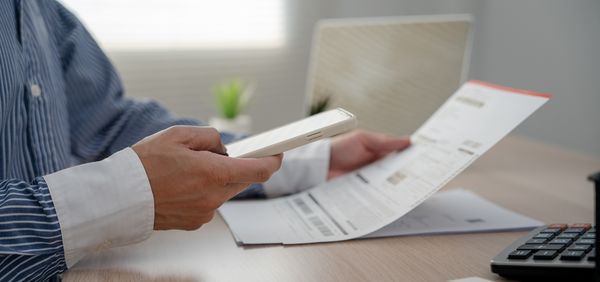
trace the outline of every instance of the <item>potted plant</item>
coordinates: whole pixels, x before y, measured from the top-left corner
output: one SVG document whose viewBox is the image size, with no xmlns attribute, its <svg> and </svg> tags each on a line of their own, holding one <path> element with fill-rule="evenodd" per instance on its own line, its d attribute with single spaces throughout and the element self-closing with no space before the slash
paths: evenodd
<svg viewBox="0 0 600 282">
<path fill-rule="evenodd" d="M 310 116 L 326 111 L 328 108 L 331 100 L 331 96 L 323 96 L 323 97 L 315 99 L 315 100 L 310 106 L 309 110 L 309 114 Z"/>
<path fill-rule="evenodd" d="M 214 87 L 214 92 L 217 109 L 221 116 L 211 118 L 209 122 L 211 126 L 215 127 L 217 130 L 235 133 L 250 133 L 251 127 L 251 118 L 247 115 L 242 114 L 244 110 L 245 110 L 254 89 L 253 85 L 247 83 L 241 80 L 235 79 L 220 83 Z"/>
</svg>

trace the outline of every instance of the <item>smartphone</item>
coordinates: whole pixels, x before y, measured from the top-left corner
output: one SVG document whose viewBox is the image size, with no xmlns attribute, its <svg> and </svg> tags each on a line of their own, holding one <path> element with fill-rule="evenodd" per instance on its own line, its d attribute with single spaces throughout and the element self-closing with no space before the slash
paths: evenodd
<svg viewBox="0 0 600 282">
<path fill-rule="evenodd" d="M 351 113 L 341 108 L 337 108 L 311 116 L 271 130 L 226 145 L 228 155 L 231 157 L 242 158 L 256 158 L 276 155 L 295 148 L 327 137 L 331 137 L 348 131 L 355 128 L 357 122 L 355 116 Z"/>
</svg>

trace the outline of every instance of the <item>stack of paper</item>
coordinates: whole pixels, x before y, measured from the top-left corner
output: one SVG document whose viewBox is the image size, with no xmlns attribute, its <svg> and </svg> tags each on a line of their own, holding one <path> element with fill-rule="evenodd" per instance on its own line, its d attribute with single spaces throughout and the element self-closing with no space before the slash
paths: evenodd
<svg viewBox="0 0 600 282">
<path fill-rule="evenodd" d="M 547 95 L 506 88 L 475 81 L 465 84 L 440 107 L 425 124 L 412 135 L 412 146 L 403 152 L 395 153 L 370 165 L 298 194 L 276 199 L 257 201 L 229 202 L 219 210 L 240 244 L 296 244 L 346 240 L 366 236 L 396 221 L 417 207 L 489 149 L 549 99 Z M 480 210 L 473 210 L 473 214 L 481 214 Z"/>
<path fill-rule="evenodd" d="M 430 198 L 410 212 L 394 222 L 372 233 L 361 238 L 368 238 L 413 235 L 459 233 L 500 231 L 532 229 L 543 225 L 543 222 L 524 216 L 504 208 L 469 191 L 460 189 L 446 192 L 439 192 Z"/>
</svg>

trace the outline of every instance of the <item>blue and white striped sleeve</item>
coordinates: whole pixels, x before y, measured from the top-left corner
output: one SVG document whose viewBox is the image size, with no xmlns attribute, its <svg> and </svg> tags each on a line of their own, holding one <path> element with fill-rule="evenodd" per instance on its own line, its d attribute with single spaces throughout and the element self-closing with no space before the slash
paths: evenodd
<svg viewBox="0 0 600 282">
<path fill-rule="evenodd" d="M 30 281 L 47 280 L 64 271 L 66 267 L 60 228 L 53 202 L 47 185 L 43 178 L 39 177 L 30 183 L 15 179 L 0 180 L 0 281 Z"/>
<path fill-rule="evenodd" d="M 124 89 L 117 72 L 108 58 L 81 22 L 69 11 L 59 3 L 52 1 L 55 6 L 53 23 L 63 75 L 68 104 L 70 133 L 73 154 L 83 162 L 94 161 L 107 157 L 135 143 L 145 137 L 173 125 L 196 125 L 200 122 L 190 119 L 177 119 L 156 102 L 151 100 L 138 100 L 125 97 Z"/>
<path fill-rule="evenodd" d="M 135 243 L 144 240 L 150 236 L 154 223 L 154 209 L 153 196 L 142 163 L 131 148 L 126 148 L 101 161 L 88 163 L 61 170 L 35 179 L 32 183 L 16 180 L 4 180 L 0 182 L 0 281 L 43 281 L 55 278 L 91 251 Z"/>
<path fill-rule="evenodd" d="M 133 243 L 147 238 L 152 231 L 154 210 L 151 190 L 142 165 L 137 156 L 128 146 L 148 135 L 175 124 L 199 124 L 195 120 L 176 119 L 157 103 L 149 101 L 134 101 L 123 96 L 123 89 L 116 72 L 110 62 L 75 16 L 57 3 L 52 1 L 57 7 L 48 13 L 54 13 L 52 31 L 58 36 L 59 48 L 68 106 L 72 155 L 87 164 L 62 170 L 36 179 L 30 183 L 16 179 L 0 179 L 0 277 L 0 281 L 11 280 L 37 281 L 50 279 L 63 272 L 92 250 Z M 264 195 L 263 187 L 257 184 L 242 194 L 241 197 Z M 232 135 L 222 133 L 222 142 L 227 143 L 233 139 Z M 289 172 L 299 176 L 307 176 L 290 167 Z M 281 183 L 291 184 L 288 177 L 281 177 Z"/>
</svg>

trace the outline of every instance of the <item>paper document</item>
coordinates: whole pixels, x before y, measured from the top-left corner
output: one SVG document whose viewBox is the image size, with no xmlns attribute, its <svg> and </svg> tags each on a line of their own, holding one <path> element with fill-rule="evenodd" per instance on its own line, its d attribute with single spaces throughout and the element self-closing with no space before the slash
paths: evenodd
<svg viewBox="0 0 600 282">
<path fill-rule="evenodd" d="M 229 202 L 219 209 L 221 214 L 241 244 L 296 244 L 345 240 L 364 236 L 376 231 L 400 218 L 422 203 L 489 149 L 549 99 L 546 95 L 510 89 L 481 82 L 472 81 L 465 84 L 442 105 L 411 137 L 412 145 L 404 151 L 391 154 L 383 159 L 349 174 L 337 178 L 300 193 L 280 198 L 256 201 Z M 243 230 L 234 228 L 241 225 L 247 225 Z"/>
<path fill-rule="evenodd" d="M 369 238 L 416 235 L 500 231 L 532 229 L 543 225 L 543 222 L 516 213 L 499 206 L 467 190 L 458 189 L 450 191 L 437 193 L 408 213 L 397 220 L 372 233 L 366 235 L 359 238 Z M 228 217 L 234 219 L 235 225 L 229 225 L 238 245 L 244 243 L 239 239 L 247 233 L 246 229 L 253 229 L 256 224 L 253 220 L 249 220 L 246 208 L 228 211 Z M 277 213 L 272 213 L 275 218 Z M 228 205 L 225 210 L 232 206 Z"/>
<path fill-rule="evenodd" d="M 376 231 L 360 238 L 368 238 L 413 235 L 459 233 L 493 231 L 524 230 L 542 226 L 543 222 L 519 214 L 499 206 L 467 190 L 458 189 L 450 191 L 437 193 L 420 205 L 399 219 Z"/>
</svg>

